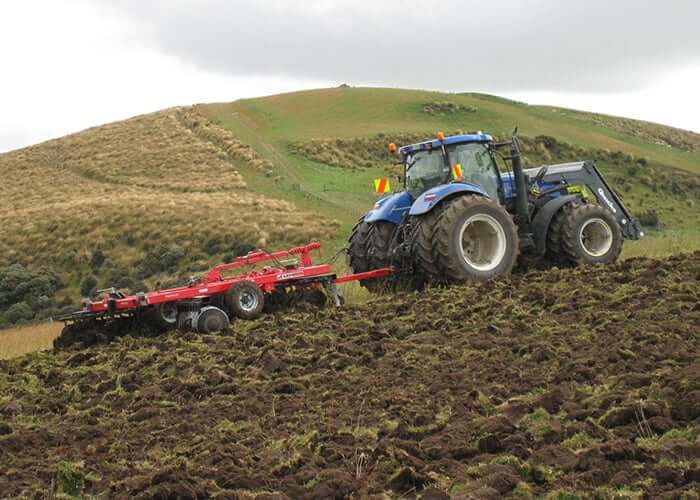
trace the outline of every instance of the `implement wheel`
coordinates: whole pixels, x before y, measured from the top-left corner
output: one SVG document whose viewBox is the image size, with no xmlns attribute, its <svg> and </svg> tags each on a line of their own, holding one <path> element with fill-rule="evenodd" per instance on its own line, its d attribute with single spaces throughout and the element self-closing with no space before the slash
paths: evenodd
<svg viewBox="0 0 700 500">
<path fill-rule="evenodd" d="M 230 312 L 234 315 L 242 319 L 252 319 L 256 318 L 262 313 L 264 306 L 264 295 L 261 289 L 254 283 L 250 281 L 241 281 L 231 286 L 226 294 L 225 299 L 226 304 Z"/>
<path fill-rule="evenodd" d="M 519 240 L 516 227 L 510 214 L 493 199 L 476 195 L 465 195 L 448 201 L 443 212 L 439 215 L 434 235 L 433 255 L 441 272 L 441 279 L 448 282 L 483 281 L 510 273 L 516 263 L 519 247 Z"/>
<path fill-rule="evenodd" d="M 163 303 L 157 304 L 152 307 L 148 314 L 149 319 L 159 328 L 166 330 L 174 330 L 177 325 L 178 309 L 175 302 L 165 302 Z"/>
</svg>

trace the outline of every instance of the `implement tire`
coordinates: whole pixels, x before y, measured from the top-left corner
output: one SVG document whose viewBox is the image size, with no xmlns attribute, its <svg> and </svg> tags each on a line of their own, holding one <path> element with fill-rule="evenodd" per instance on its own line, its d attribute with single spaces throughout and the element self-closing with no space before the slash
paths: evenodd
<svg viewBox="0 0 700 500">
<path fill-rule="evenodd" d="M 242 319 L 253 319 L 258 317 L 262 313 L 264 306 L 264 294 L 258 285 L 251 281 L 239 281 L 231 286 L 226 293 L 225 298 L 226 305 L 232 315 Z"/>
<path fill-rule="evenodd" d="M 493 199 L 477 195 L 466 195 L 449 200 L 438 217 L 434 235 L 433 250 L 440 272 L 442 281 L 457 283 L 469 281 L 483 281 L 509 274 L 512 270 L 517 260 L 519 248 L 519 239 L 517 229 L 510 214 Z"/>
<path fill-rule="evenodd" d="M 178 309 L 176 302 L 164 302 L 152 306 L 147 313 L 151 323 L 161 330 L 166 331 L 175 330 L 177 326 Z"/>
<path fill-rule="evenodd" d="M 562 254 L 576 265 L 607 264 L 616 261 L 622 249 L 623 240 L 621 228 L 614 215 L 607 209 L 600 205 L 584 200 L 572 202 L 563 207 L 562 212 L 564 217 L 562 226 L 561 245 Z"/>
</svg>

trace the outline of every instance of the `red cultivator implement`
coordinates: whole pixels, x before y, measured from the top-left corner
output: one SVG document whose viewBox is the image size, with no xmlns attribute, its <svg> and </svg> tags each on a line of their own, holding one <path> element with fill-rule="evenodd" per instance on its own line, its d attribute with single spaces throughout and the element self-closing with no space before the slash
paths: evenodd
<svg viewBox="0 0 700 500">
<path fill-rule="evenodd" d="M 90 332 L 90 336 L 113 336 L 144 329 L 153 330 L 179 329 L 207 333 L 229 329 L 231 318 L 252 319 L 271 307 L 282 308 L 289 305 L 293 298 L 312 294 L 324 301 L 329 296 L 335 305 L 342 305 L 342 297 L 336 285 L 350 281 L 379 279 L 389 276 L 393 271 L 390 267 L 337 277 L 329 264 L 313 264 L 310 252 L 320 249 L 320 243 L 314 242 L 309 244 L 274 253 L 257 251 L 236 259 L 232 262 L 215 266 L 200 279 L 192 278 L 185 286 L 130 295 L 125 295 L 113 289 L 102 290 L 100 300 L 83 299 L 82 310 L 55 318 L 66 323 L 64 330 L 56 342 L 58 346 L 72 343 L 77 338 L 83 339 L 85 332 Z M 238 274 L 228 275 L 232 271 L 268 262 L 272 265 Z"/>
</svg>

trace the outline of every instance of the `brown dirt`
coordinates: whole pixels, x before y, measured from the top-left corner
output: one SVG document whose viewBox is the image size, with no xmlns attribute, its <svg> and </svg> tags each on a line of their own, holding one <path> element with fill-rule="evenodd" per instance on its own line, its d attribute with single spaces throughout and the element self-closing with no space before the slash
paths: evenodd
<svg viewBox="0 0 700 500">
<path fill-rule="evenodd" d="M 691 496 L 700 486 L 700 361 L 698 356 L 700 321 L 700 253 L 664 261 L 633 259 L 608 267 L 531 273 L 481 285 L 382 297 L 362 306 L 268 315 L 254 322 L 238 322 L 228 336 L 168 334 L 156 337 L 122 337 L 106 345 L 30 355 L 0 364 L 0 496 L 47 496 L 55 492 L 113 497 L 336 498 L 380 495 L 431 498 L 487 498 L 578 495 L 671 497 Z"/>
</svg>

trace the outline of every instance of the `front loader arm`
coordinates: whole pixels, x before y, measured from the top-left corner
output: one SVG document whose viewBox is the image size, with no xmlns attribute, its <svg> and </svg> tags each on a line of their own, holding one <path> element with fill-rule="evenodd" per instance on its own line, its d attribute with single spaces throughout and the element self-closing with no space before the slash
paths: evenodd
<svg viewBox="0 0 700 500">
<path fill-rule="evenodd" d="M 645 235 L 640 224 L 630 213 L 618 195 L 610 186 L 592 161 L 588 161 L 541 167 L 535 179 L 537 183 L 556 183 L 571 186 L 582 185 L 587 187 L 596 197 L 599 203 L 609 209 L 619 222 L 625 239 L 637 240 Z"/>
</svg>

